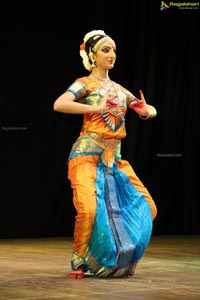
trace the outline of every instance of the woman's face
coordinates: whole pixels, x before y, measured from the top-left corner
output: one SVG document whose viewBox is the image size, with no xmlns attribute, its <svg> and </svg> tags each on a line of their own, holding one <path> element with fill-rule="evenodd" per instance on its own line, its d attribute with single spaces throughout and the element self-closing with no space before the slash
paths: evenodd
<svg viewBox="0 0 200 300">
<path fill-rule="evenodd" d="M 103 43 L 94 55 L 94 57 L 96 64 L 96 68 L 99 68 L 109 70 L 113 68 L 116 60 L 116 47 L 113 41 L 107 41 Z"/>
</svg>

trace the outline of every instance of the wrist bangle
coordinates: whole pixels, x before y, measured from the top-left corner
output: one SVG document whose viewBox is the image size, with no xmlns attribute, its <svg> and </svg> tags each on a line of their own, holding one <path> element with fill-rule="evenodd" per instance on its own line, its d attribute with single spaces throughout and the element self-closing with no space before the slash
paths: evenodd
<svg viewBox="0 0 200 300">
<path fill-rule="evenodd" d="M 103 113 L 103 110 L 101 105 L 99 105 L 99 112 L 102 116 Z"/>
<path fill-rule="evenodd" d="M 148 119 L 149 118 L 154 118 L 157 114 L 157 112 L 155 108 L 153 106 L 153 109 L 152 107 L 150 111 L 147 111 L 148 115 L 146 116 L 139 115 L 140 118 L 144 120 Z"/>
<path fill-rule="evenodd" d="M 139 117 L 143 120 L 148 120 L 146 119 L 150 118 L 150 114 L 151 113 L 147 112 L 148 113 L 147 116 L 145 116 L 139 115 Z"/>
</svg>

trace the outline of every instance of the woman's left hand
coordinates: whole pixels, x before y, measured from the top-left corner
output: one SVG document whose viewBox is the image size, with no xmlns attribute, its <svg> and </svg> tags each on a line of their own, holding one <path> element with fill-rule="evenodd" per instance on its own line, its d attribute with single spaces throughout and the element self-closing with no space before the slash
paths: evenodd
<svg viewBox="0 0 200 300">
<path fill-rule="evenodd" d="M 141 99 L 139 99 L 135 97 L 133 101 L 129 104 L 129 107 L 134 110 L 134 111 L 140 115 L 144 116 L 148 115 L 148 109 L 149 105 L 147 104 L 143 93 L 141 89 L 139 92 L 140 93 Z"/>
</svg>

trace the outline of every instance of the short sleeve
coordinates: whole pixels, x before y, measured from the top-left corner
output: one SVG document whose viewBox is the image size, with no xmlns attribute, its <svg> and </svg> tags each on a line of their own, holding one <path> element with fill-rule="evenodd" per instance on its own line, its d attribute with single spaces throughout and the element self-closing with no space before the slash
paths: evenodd
<svg viewBox="0 0 200 300">
<path fill-rule="evenodd" d="M 76 98 L 76 102 L 77 101 L 82 98 L 86 96 L 88 93 L 87 87 L 80 81 L 77 80 L 71 84 L 67 89 L 66 91 L 69 91 L 74 94 L 75 98 Z"/>
</svg>

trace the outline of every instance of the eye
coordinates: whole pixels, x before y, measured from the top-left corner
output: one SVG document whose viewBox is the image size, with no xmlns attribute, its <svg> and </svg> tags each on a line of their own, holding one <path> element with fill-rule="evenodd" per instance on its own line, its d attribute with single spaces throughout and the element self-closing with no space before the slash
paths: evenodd
<svg viewBox="0 0 200 300">
<path fill-rule="evenodd" d="M 107 53 L 111 50 L 108 48 L 104 48 L 103 47 L 102 52 Z"/>
</svg>

